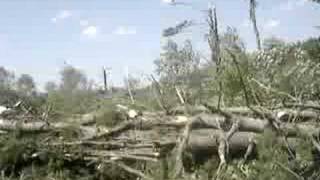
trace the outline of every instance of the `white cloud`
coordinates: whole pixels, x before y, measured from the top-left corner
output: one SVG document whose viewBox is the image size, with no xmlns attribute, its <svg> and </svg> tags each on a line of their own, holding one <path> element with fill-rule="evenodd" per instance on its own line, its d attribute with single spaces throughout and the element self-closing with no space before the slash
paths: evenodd
<svg viewBox="0 0 320 180">
<path fill-rule="evenodd" d="M 175 0 L 162 0 L 163 3 L 171 4 L 175 2 Z"/>
<path fill-rule="evenodd" d="M 72 12 L 68 10 L 63 10 L 59 12 L 58 12 L 55 17 L 51 18 L 51 21 L 54 23 L 58 22 L 60 20 L 66 19 L 71 17 L 72 16 Z"/>
<path fill-rule="evenodd" d="M 279 20 L 271 19 L 269 21 L 268 19 L 265 23 L 264 28 L 268 29 L 272 29 L 280 25 L 280 21 Z"/>
<path fill-rule="evenodd" d="M 86 27 L 84 30 L 83 28 L 82 34 L 86 36 L 91 38 L 96 37 L 96 36 L 98 32 L 97 27 L 95 26 L 90 26 Z"/>
<path fill-rule="evenodd" d="M 80 20 L 80 25 L 83 26 L 88 26 L 89 24 L 88 20 Z"/>
<path fill-rule="evenodd" d="M 137 33 L 136 29 L 132 27 L 129 27 L 121 26 L 117 28 L 114 32 L 114 34 L 121 35 L 133 35 Z"/>
</svg>

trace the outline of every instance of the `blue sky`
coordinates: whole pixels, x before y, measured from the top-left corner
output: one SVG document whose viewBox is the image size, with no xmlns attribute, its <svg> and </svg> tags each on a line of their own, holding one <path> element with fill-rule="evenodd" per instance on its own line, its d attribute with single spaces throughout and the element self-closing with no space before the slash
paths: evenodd
<svg viewBox="0 0 320 180">
<path fill-rule="evenodd" d="M 153 73 L 153 60 L 160 56 L 161 29 L 186 19 L 190 19 L 203 24 L 205 16 L 204 11 L 208 6 L 208 0 L 180 0 L 188 5 L 182 6 L 171 6 L 163 0 L 56 0 L 0 0 L 0 65 L 4 66 L 18 74 L 25 73 L 31 74 L 39 85 L 43 86 L 46 81 L 53 80 L 57 81 L 59 70 L 63 67 L 65 62 L 81 69 L 92 79 L 101 82 L 101 66 L 108 66 L 112 67 L 112 80 L 114 84 L 121 84 L 125 73 L 125 66 L 129 68 L 129 73 Z M 267 37 L 273 35 L 291 41 L 302 39 L 320 34 L 313 26 L 320 25 L 320 5 L 301 0 L 258 0 L 259 4 L 257 9 L 258 23 L 262 36 Z M 255 42 L 251 27 L 248 21 L 248 0 L 217 0 L 212 2 L 217 7 L 220 24 L 223 30 L 227 25 L 237 27 L 249 50 L 255 48 Z M 203 37 L 206 30 L 205 25 L 196 25 L 175 38 L 180 41 L 187 38 L 191 39 L 199 50 L 202 49 L 205 53 L 206 45 Z"/>
</svg>

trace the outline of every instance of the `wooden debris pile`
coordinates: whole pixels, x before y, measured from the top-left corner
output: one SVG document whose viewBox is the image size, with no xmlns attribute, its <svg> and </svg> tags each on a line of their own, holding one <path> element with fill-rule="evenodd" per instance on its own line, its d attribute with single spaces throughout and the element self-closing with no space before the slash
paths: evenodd
<svg viewBox="0 0 320 180">
<path fill-rule="evenodd" d="M 293 148 L 298 138 L 311 138 L 314 148 L 320 152 L 319 138 L 320 132 L 320 125 L 319 121 L 320 106 L 312 104 L 303 105 L 293 104 L 289 106 L 271 110 L 259 108 L 235 107 L 218 109 L 213 106 L 207 104 L 202 106 L 190 108 L 196 111 L 190 113 L 184 112 L 182 108 L 169 115 L 163 112 L 138 112 L 121 105 L 117 106 L 117 112 L 125 114 L 126 118 L 113 127 L 98 126 L 94 121 L 99 114 L 88 114 L 75 117 L 71 119 L 49 123 L 40 119 L 34 119 L 30 121 L 23 121 L 12 118 L 0 118 L 0 129 L 2 133 L 17 131 L 24 133 L 45 134 L 37 150 L 30 155 L 32 160 L 39 159 L 45 152 L 58 153 L 68 162 L 79 161 L 98 169 L 103 164 L 113 164 L 133 175 L 146 179 L 153 179 L 140 170 L 129 165 L 136 162 L 157 162 L 164 157 L 171 155 L 176 158 L 175 170 L 175 177 L 178 178 L 184 172 L 183 157 L 184 152 L 190 152 L 194 159 L 207 159 L 214 155 L 218 156 L 220 160 L 219 168 L 227 164 L 227 160 L 235 155 L 246 161 L 256 151 L 255 147 L 261 134 L 268 130 L 275 132 L 279 141 L 285 145 L 290 144 Z M 74 131 L 76 136 L 68 137 L 63 135 Z"/>
</svg>

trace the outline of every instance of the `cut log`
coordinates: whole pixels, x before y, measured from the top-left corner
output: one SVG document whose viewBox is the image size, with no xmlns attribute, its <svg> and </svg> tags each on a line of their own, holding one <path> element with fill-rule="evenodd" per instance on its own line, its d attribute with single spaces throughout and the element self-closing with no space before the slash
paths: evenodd
<svg viewBox="0 0 320 180">
<path fill-rule="evenodd" d="M 83 137 L 80 137 L 84 139 L 89 139 L 97 135 L 97 130 L 95 127 L 85 126 L 74 126 L 74 124 L 64 123 L 61 122 L 57 123 L 49 124 L 45 122 L 41 121 L 29 122 L 25 122 L 17 120 L 8 120 L 0 119 L 0 131 L 19 131 L 29 133 L 42 133 L 55 130 L 59 130 L 64 129 L 68 127 L 73 127 L 78 128 L 81 132 L 81 133 Z"/>
<path fill-rule="evenodd" d="M 281 121 L 285 122 L 294 121 L 292 120 L 302 121 L 315 120 L 319 120 L 320 115 L 319 112 L 315 111 L 313 111 L 307 108 L 299 110 L 300 109 L 290 109 L 286 108 L 284 109 L 278 109 L 273 111 L 273 115 L 274 117 L 278 117 Z M 247 107 L 229 107 L 227 108 L 223 108 L 222 111 L 234 114 L 245 116 L 255 117 L 255 116 L 254 112 Z"/>
<path fill-rule="evenodd" d="M 280 109 L 282 110 L 278 110 L 275 112 L 277 116 L 281 121 L 286 122 L 290 121 L 301 122 L 307 121 L 311 120 L 318 121 L 320 116 L 319 112 L 317 112 L 309 110 L 304 110 L 298 111 L 300 110 L 284 109 Z"/>
<path fill-rule="evenodd" d="M 71 117 L 65 120 L 65 122 L 72 123 L 72 124 L 87 125 L 91 125 L 95 123 L 96 123 L 97 116 L 98 117 L 102 115 L 98 113 L 87 113 L 89 114 L 78 115 L 74 115 Z"/>
<path fill-rule="evenodd" d="M 124 132 L 131 129 L 149 130 L 158 127 L 172 127 L 180 129 L 185 127 L 188 123 L 191 127 L 191 129 L 197 129 L 206 128 L 219 129 L 221 128 L 227 130 L 231 127 L 234 122 L 238 122 L 238 130 L 248 132 L 262 133 L 267 129 L 272 129 L 272 124 L 271 126 L 270 121 L 257 118 L 247 117 L 239 115 L 235 116 L 234 115 L 232 119 L 228 119 L 222 115 L 216 114 L 209 114 L 203 113 L 198 115 L 190 117 L 172 116 L 159 116 L 161 117 L 147 116 L 139 117 L 133 120 L 123 122 L 117 126 L 95 136 L 91 139 L 97 139 L 102 137 L 106 137 L 115 136 Z M 283 132 L 289 136 L 296 136 L 300 134 L 305 135 L 316 135 L 320 134 L 320 129 L 317 125 L 307 124 L 301 124 L 283 123 L 279 125 Z"/>
<path fill-rule="evenodd" d="M 219 140 L 223 135 L 224 132 L 219 130 L 206 129 L 202 129 L 200 130 L 195 130 L 190 133 L 190 135 L 189 139 L 187 143 L 186 150 L 187 152 L 191 152 L 194 156 L 206 156 L 216 154 L 216 156 L 218 152 Z M 229 151 L 233 154 L 244 155 L 249 144 L 255 141 L 258 136 L 258 134 L 249 132 L 237 132 L 232 136 L 228 142 L 229 144 Z"/>
<path fill-rule="evenodd" d="M 211 128 L 220 130 L 218 136 L 214 134 L 214 136 L 209 136 L 212 140 L 218 146 L 218 150 L 220 159 L 220 165 L 225 162 L 225 154 L 230 150 L 230 146 L 228 149 L 229 139 L 232 141 L 233 136 L 227 137 L 227 131 L 231 130 L 234 124 L 238 125 L 237 126 L 237 130 L 242 131 L 259 133 L 263 133 L 265 130 L 269 129 L 273 130 L 273 126 L 272 121 L 240 116 L 241 115 L 235 116 L 229 113 L 223 116 L 215 115 L 201 114 L 187 121 L 185 125 L 184 130 L 178 143 L 177 151 L 176 156 L 175 177 L 179 177 L 182 171 L 182 154 L 190 137 L 190 133 L 197 128 Z M 319 128 L 314 126 L 306 125 L 295 125 L 286 123 L 281 123 L 277 130 L 288 136 L 296 136 L 301 134 L 307 136 L 315 135 L 319 135 Z M 236 139 L 238 140 L 234 142 L 239 142 L 242 146 L 241 139 Z M 178 123 L 181 124 L 181 122 Z"/>
<path fill-rule="evenodd" d="M 125 159 L 129 160 L 146 161 L 157 162 L 159 157 L 159 153 L 155 153 L 140 151 L 133 152 L 135 151 L 128 152 L 124 152 L 108 151 L 102 151 L 91 150 L 83 152 L 88 156 L 100 157 L 114 159 Z"/>
<path fill-rule="evenodd" d="M 235 119 L 228 120 L 223 116 L 215 114 L 202 114 L 195 116 L 191 117 L 183 121 L 174 120 L 174 118 L 170 121 L 158 124 L 161 126 L 170 126 L 182 128 L 188 124 L 193 127 L 191 129 L 211 128 L 215 129 L 224 128 L 230 128 L 233 123 L 234 122 L 238 121 L 239 125 L 239 131 L 251 132 L 260 133 L 264 132 L 266 129 L 270 129 L 271 125 L 269 121 L 261 119 L 241 116 L 239 115 L 234 117 Z M 320 128 L 318 125 L 306 124 L 302 124 L 282 123 L 280 128 L 289 136 L 297 136 L 298 134 L 309 135 L 313 134 L 318 135 L 320 132 Z"/>
<path fill-rule="evenodd" d="M 189 139 L 187 143 L 185 151 L 190 153 L 194 156 L 195 160 L 208 160 L 209 157 L 213 155 L 218 155 L 219 139 L 223 136 L 223 132 L 219 130 L 205 129 L 198 129 L 200 130 L 195 130 L 190 133 Z M 262 135 L 260 134 L 248 132 L 236 132 L 230 139 L 228 142 L 229 148 L 229 152 L 232 157 L 238 157 L 243 158 L 245 155 L 248 147 L 251 143 L 255 144 L 259 143 L 259 139 Z M 286 149 L 289 142 L 290 147 L 294 149 L 299 146 L 299 139 L 295 138 L 287 138 L 287 142 L 282 138 L 276 138 L 277 143 L 283 145 Z"/>
<path fill-rule="evenodd" d="M 27 123 L 16 120 L 8 120 L 0 119 L 0 130 L 8 131 L 12 131 L 17 130 L 28 132 L 44 132 L 50 130 L 51 130 L 51 128 L 47 123 L 39 121 L 37 122 Z"/>
</svg>

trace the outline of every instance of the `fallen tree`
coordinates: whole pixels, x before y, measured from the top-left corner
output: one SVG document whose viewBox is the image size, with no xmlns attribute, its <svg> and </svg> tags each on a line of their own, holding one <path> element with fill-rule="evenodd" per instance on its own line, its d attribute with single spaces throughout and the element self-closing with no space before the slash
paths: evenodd
<svg viewBox="0 0 320 180">
<path fill-rule="evenodd" d="M 266 113 L 265 118 L 263 118 L 248 109 L 242 108 L 225 108 L 219 111 L 207 109 L 195 115 L 167 115 L 162 112 L 143 112 L 139 115 L 137 113 L 113 127 L 109 128 L 95 125 L 93 121 L 95 116 L 80 117 L 78 124 L 75 119 L 62 122 L 49 123 L 39 120 L 28 121 L 0 119 L 0 130 L 8 132 L 17 131 L 31 133 L 47 133 L 56 132 L 71 127 L 82 134 L 76 138 L 71 138 L 65 139 L 61 134 L 57 137 L 53 137 L 42 142 L 37 151 L 33 152 L 31 160 L 36 159 L 41 155 L 44 150 L 52 152 L 49 154 L 62 153 L 64 159 L 70 161 L 79 160 L 89 163 L 94 163 L 97 167 L 100 163 L 113 164 L 118 164 L 118 166 L 129 173 L 142 178 L 151 179 L 141 170 L 129 167 L 132 162 L 146 162 L 155 163 L 164 158 L 174 154 L 176 161 L 174 169 L 176 178 L 183 174 L 185 167 L 185 163 L 183 163 L 183 157 L 185 153 L 191 154 L 193 161 L 198 162 L 206 161 L 213 156 L 219 157 L 220 161 L 219 171 L 224 165 L 228 163 L 228 159 L 237 158 L 243 159 L 246 162 L 249 158 L 255 154 L 259 153 L 256 148 L 260 138 L 266 132 L 274 132 L 277 138 L 277 142 L 285 148 L 294 149 L 301 139 L 310 139 L 314 147 L 320 151 L 319 141 L 314 137 L 318 137 L 320 133 L 320 128 L 317 123 L 317 109 L 308 109 L 308 113 L 301 113 L 296 109 L 288 109 L 286 108 L 273 110 Z M 291 118 L 298 115 L 303 121 L 292 121 Z M 275 127 L 273 120 L 278 120 Z M 121 112 L 133 111 L 128 109 Z M 276 118 L 271 120 L 267 117 Z M 281 112 L 281 116 L 277 116 Z"/>
</svg>

